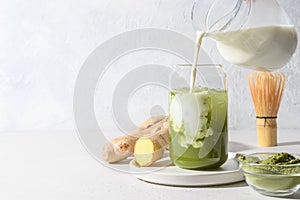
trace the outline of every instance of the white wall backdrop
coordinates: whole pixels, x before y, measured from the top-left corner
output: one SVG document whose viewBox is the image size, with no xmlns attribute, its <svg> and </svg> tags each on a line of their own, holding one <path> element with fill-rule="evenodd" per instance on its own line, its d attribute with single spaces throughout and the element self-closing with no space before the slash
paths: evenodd
<svg viewBox="0 0 300 200">
<path fill-rule="evenodd" d="M 43 0 L 0 0 L 0 131 L 45 130 L 74 130 L 72 106 L 73 91 L 76 78 L 81 66 L 89 54 L 100 44 L 113 36 L 128 30 L 147 27 L 164 28 L 183 33 L 193 38 L 195 37 L 191 24 L 190 15 L 193 0 L 53 0 L 49 1 Z M 230 106 L 229 124 L 231 129 L 246 129 L 255 127 L 255 116 L 246 81 L 248 71 L 238 67 L 233 67 L 226 64 L 228 69 Z M 279 126 L 283 128 L 300 128 L 300 54 L 299 47 L 289 64 L 281 70 L 288 76 L 288 80 L 279 115 Z M 281 5 L 286 9 L 297 29 L 300 34 L 300 0 L 280 0 Z M 127 58 L 126 62 L 136 62 Z"/>
</svg>

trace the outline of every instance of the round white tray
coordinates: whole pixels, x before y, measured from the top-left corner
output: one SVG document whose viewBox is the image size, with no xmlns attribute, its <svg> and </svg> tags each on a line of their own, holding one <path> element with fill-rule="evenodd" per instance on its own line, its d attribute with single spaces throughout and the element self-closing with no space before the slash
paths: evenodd
<svg viewBox="0 0 300 200">
<path fill-rule="evenodd" d="M 212 170 L 185 170 L 171 164 L 168 154 L 166 154 L 163 158 L 155 163 L 150 167 L 140 167 L 136 166 L 134 161 L 130 161 L 130 170 L 137 178 L 147 182 L 158 184 L 174 186 L 205 186 L 220 185 L 238 182 L 244 180 L 244 176 L 239 169 L 238 162 L 233 158 L 234 156 L 230 155 L 226 163 L 225 163 L 220 167 L 216 169 Z"/>
</svg>

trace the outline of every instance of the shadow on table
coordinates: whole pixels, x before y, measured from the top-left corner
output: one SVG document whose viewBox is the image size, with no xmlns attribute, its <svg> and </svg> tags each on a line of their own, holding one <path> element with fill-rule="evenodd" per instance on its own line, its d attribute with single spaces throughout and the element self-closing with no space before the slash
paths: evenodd
<svg viewBox="0 0 300 200">
<path fill-rule="evenodd" d="M 300 199 L 300 190 L 297 191 L 299 192 L 297 192 L 291 196 L 290 197 L 286 197 L 286 198 L 291 199 Z"/>
<path fill-rule="evenodd" d="M 240 181 L 240 182 L 229 184 L 222 185 L 210 186 L 213 188 L 235 188 L 242 187 L 246 187 L 249 185 L 244 181 Z"/>
<path fill-rule="evenodd" d="M 287 199 L 298 199 L 299 200 L 300 198 L 300 191 L 297 191 L 296 193 L 290 196 L 284 197 L 276 197 L 279 199 L 284 199 L 282 198 Z"/>
<path fill-rule="evenodd" d="M 229 149 L 228 147 L 229 152 L 238 152 L 246 150 L 253 149 L 254 147 L 250 145 L 242 144 L 244 143 L 234 142 L 230 141 L 229 144 Z"/>
<path fill-rule="evenodd" d="M 287 146 L 300 145 L 300 141 L 294 141 L 292 142 L 282 142 L 278 143 L 278 146 Z"/>
<path fill-rule="evenodd" d="M 145 183 L 163 187 L 178 188 L 183 188 L 181 189 L 188 188 L 196 188 L 194 189 L 199 188 L 200 190 L 200 188 L 204 189 L 202 188 L 235 188 L 244 187 L 248 187 L 247 183 L 245 181 L 241 181 L 236 183 L 226 184 L 221 185 L 207 186 L 179 186 L 173 185 L 175 186 L 170 185 L 160 184 L 150 182 L 140 179 L 138 179 Z"/>
</svg>

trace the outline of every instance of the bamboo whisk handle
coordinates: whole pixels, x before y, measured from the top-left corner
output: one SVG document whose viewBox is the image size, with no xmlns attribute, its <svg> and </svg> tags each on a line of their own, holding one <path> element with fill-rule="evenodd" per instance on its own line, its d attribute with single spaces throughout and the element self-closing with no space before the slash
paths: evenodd
<svg viewBox="0 0 300 200">
<path fill-rule="evenodd" d="M 272 146 L 276 146 L 277 144 L 277 117 L 257 117 L 257 129 L 258 145 L 264 147 Z"/>
</svg>

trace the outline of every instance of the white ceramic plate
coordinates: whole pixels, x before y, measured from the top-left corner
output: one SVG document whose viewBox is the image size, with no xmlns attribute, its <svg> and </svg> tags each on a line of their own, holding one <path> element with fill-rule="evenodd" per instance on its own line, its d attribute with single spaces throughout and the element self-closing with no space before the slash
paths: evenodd
<svg viewBox="0 0 300 200">
<path fill-rule="evenodd" d="M 216 169 L 212 170 L 185 170 L 171 164 L 171 161 L 166 153 L 165 156 L 150 167 L 140 167 L 136 166 L 134 161 L 130 161 L 130 169 L 133 174 L 139 179 L 149 182 L 157 184 L 167 185 L 174 186 L 205 186 L 220 185 L 238 182 L 244 180 L 243 174 L 239 170 L 238 162 L 233 158 L 234 156 L 229 155 L 229 160 L 220 167 Z"/>
</svg>

